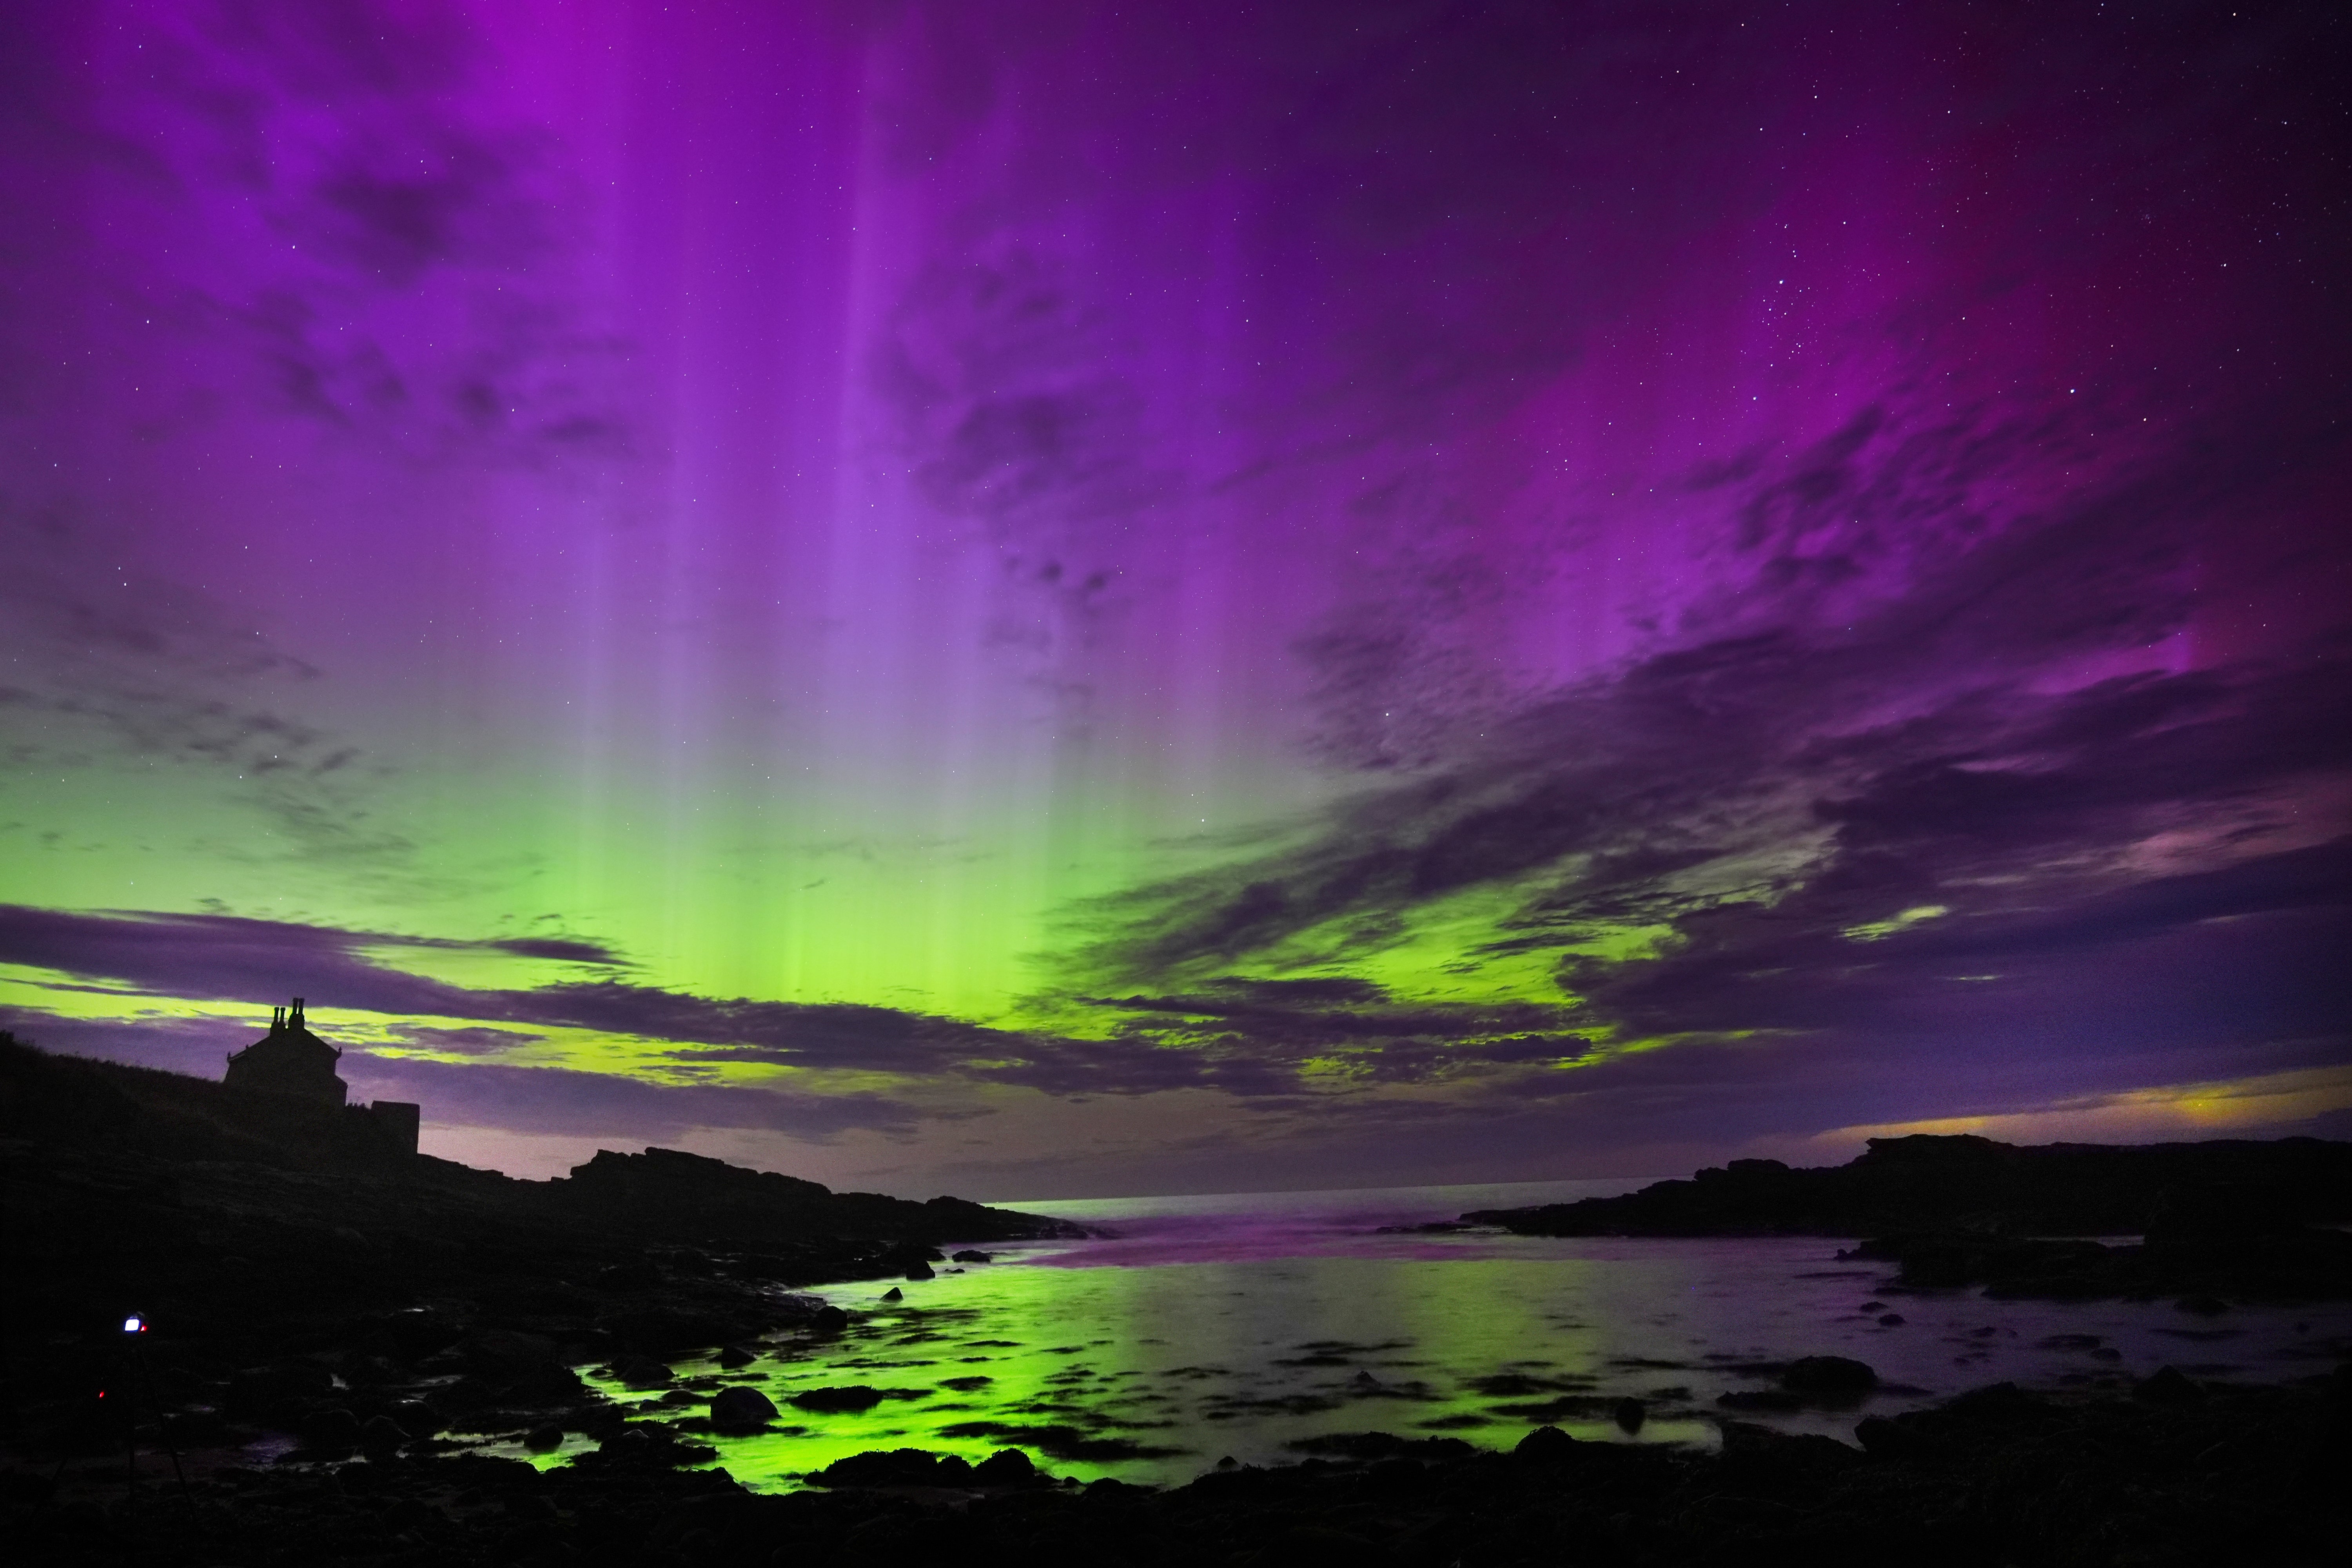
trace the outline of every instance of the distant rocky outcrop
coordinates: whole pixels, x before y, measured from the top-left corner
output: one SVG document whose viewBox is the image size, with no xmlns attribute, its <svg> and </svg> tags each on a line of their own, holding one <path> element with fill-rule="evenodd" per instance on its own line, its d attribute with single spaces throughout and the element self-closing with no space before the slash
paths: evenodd
<svg viewBox="0 0 2352 1568">
<path fill-rule="evenodd" d="M 2127 1146 L 2074 1144 L 2016 1147 L 1975 1135 L 1870 1139 L 1867 1152 L 1843 1167 L 1793 1168 L 1773 1160 L 1740 1160 L 1620 1196 L 1519 1209 L 1472 1211 L 1458 1222 L 1549 1237 L 1807 1235 L 1865 1238 L 1853 1256 L 1900 1263 L 1902 1282 L 1917 1288 L 1981 1285 L 2015 1296 L 2203 1295 L 2321 1298 L 2352 1297 L 2352 1238 L 2335 1227 L 2352 1221 L 2352 1144 L 2305 1138 Z M 2104 1245 L 2092 1237 L 2140 1237 L 2136 1245 Z"/>
<path fill-rule="evenodd" d="M 1707 1236 L 1789 1234 L 1861 1237 L 1956 1227 L 1990 1233 L 2046 1237 L 2140 1236 L 2179 1225 L 2275 1230 L 2352 1220 L 2352 1144 L 2308 1138 L 2126 1146 L 2072 1144 L 2014 1146 L 1973 1135 L 1869 1139 L 1867 1152 L 1843 1166 L 1796 1169 L 1773 1160 L 1738 1160 L 1621 1196 L 1528 1208 L 1473 1212 L 1464 1221 L 1545 1236 Z"/>
<path fill-rule="evenodd" d="M 546 1187 L 551 1203 L 600 1222 L 646 1231 L 672 1242 L 731 1241 L 750 1245 L 773 1233 L 852 1235 L 927 1244 L 950 1239 L 1014 1240 L 1085 1233 L 1066 1223 L 942 1196 L 920 1203 L 868 1193 L 836 1193 L 818 1183 L 730 1164 L 713 1158 L 669 1149 L 649 1148 L 635 1155 L 604 1150 Z M 905 1259 L 905 1268 L 940 1258 L 934 1252 L 918 1251 Z"/>
</svg>

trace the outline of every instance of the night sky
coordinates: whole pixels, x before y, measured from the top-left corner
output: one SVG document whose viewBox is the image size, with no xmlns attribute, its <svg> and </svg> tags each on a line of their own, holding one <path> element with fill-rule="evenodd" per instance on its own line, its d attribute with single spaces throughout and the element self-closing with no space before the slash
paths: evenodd
<svg viewBox="0 0 2352 1568">
<path fill-rule="evenodd" d="M 1742 1153 L 1832 1163 L 1885 1131 L 1979 1131 L 2024 1142 L 2352 1131 L 2352 18 L 2340 5 L 1036 3 L 24 1 L 0 30 L 0 1022 L 48 1047 L 206 1073 L 299 993 L 360 1097 L 421 1100 L 428 1151 L 534 1176 L 650 1141 L 860 1188 L 1012 1198 L 1668 1173 Z"/>
</svg>

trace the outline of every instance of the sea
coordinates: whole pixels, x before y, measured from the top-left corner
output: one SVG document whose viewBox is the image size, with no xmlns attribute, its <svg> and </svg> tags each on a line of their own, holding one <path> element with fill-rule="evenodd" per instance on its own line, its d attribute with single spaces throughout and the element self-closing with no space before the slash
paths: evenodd
<svg viewBox="0 0 2352 1568">
<path fill-rule="evenodd" d="M 677 1391 L 637 1393 L 582 1369 L 604 1393 L 654 1418 L 697 1415 L 710 1394 L 734 1382 L 760 1387 L 782 1411 L 773 1429 L 742 1437 L 699 1435 L 736 1479 L 757 1490 L 793 1490 L 835 1460 L 866 1450 L 913 1447 L 972 1458 L 1017 1447 L 1055 1476 L 1178 1485 L 1225 1462 L 1264 1466 L 1344 1449 L 1349 1435 L 1375 1432 L 1505 1448 L 1541 1424 L 1591 1441 L 1715 1446 L 1727 1418 L 1852 1440 L 1854 1424 L 2004 1380 L 2036 1389 L 2121 1389 L 2168 1364 L 2193 1377 L 2270 1381 L 2324 1371 L 2352 1353 L 2352 1311 L 2237 1304 L 2211 1316 L 2158 1302 L 1994 1300 L 1970 1290 L 1901 1291 L 1888 1265 L 1844 1259 L 1830 1238 L 1567 1239 L 1393 1230 L 1478 1209 L 1559 1202 L 1630 1191 L 1644 1179 L 1005 1204 L 1087 1226 L 1087 1239 L 975 1244 L 992 1261 L 944 1266 L 932 1280 L 863 1282 L 814 1291 L 853 1315 L 852 1330 L 835 1340 L 782 1336 L 745 1368 L 682 1361 Z M 1874 1393 L 1842 1408 L 1762 1409 L 1791 1359 L 1825 1353 L 1864 1361 L 1880 1378 Z M 865 1410 L 812 1409 L 793 1398 L 847 1388 L 880 1395 Z M 588 1444 L 575 1436 L 545 1454 L 491 1441 L 483 1449 L 551 1465 Z"/>
</svg>

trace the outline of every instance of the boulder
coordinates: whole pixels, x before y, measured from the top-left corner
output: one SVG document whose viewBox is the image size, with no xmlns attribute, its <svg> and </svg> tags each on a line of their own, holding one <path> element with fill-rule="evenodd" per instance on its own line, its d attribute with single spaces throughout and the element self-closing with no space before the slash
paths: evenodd
<svg viewBox="0 0 2352 1568">
<path fill-rule="evenodd" d="M 526 1433 L 522 1440 L 525 1447 L 534 1452 L 549 1452 L 560 1447 L 563 1439 L 564 1430 L 561 1425 L 551 1423 L 533 1428 Z"/>
<path fill-rule="evenodd" d="M 362 1431 L 362 1424 L 349 1408 L 333 1407 L 316 1412 L 300 1423 L 299 1434 L 305 1448 L 320 1455 L 347 1455 L 359 1447 Z"/>
<path fill-rule="evenodd" d="M 984 1251 L 970 1248 L 957 1251 L 951 1255 L 951 1261 L 963 1264 L 979 1263 L 988 1263 L 992 1261 L 992 1255 Z"/>
<path fill-rule="evenodd" d="M 836 1306 L 825 1305 L 810 1319 L 809 1325 L 813 1331 L 820 1334 L 834 1335 L 845 1331 L 849 1324 L 849 1316 L 845 1310 Z"/>
<path fill-rule="evenodd" d="M 757 1352 L 734 1344 L 720 1347 L 715 1359 L 720 1367 L 732 1369 L 749 1365 L 757 1359 Z"/>
<path fill-rule="evenodd" d="M 884 1292 L 880 1300 L 886 1301 L 898 1301 L 904 1300 L 904 1291 L 895 1286 Z"/>
<path fill-rule="evenodd" d="M 839 1459 L 810 1478 L 822 1485 L 835 1488 L 928 1486 L 943 1484 L 940 1458 L 923 1449 L 906 1448 L 886 1451 L 867 1451 Z M 969 1465 L 960 1459 L 947 1484 L 970 1480 L 971 1473 Z"/>
<path fill-rule="evenodd" d="M 1550 1462 L 1570 1457 L 1579 1446 L 1576 1439 L 1556 1426 L 1541 1426 L 1527 1433 L 1514 1447 L 1514 1455 L 1522 1459 L 1541 1462 Z"/>
<path fill-rule="evenodd" d="M 778 1415 L 778 1408 L 765 1394 L 751 1386 L 739 1384 L 721 1391 L 710 1400 L 709 1418 L 714 1430 L 729 1433 L 741 1433 L 756 1430 Z"/>
<path fill-rule="evenodd" d="M 646 1356 L 628 1356 L 616 1361 L 613 1365 L 613 1375 L 627 1388 L 636 1390 L 667 1387 L 674 1382 L 674 1375 L 669 1367 Z"/>
<path fill-rule="evenodd" d="M 386 1417 L 396 1424 L 410 1437 L 430 1436 L 439 1432 L 443 1425 L 441 1416 L 432 1406 L 420 1400 L 407 1400 L 391 1405 L 384 1413 Z"/>
<path fill-rule="evenodd" d="M 867 1384 L 807 1389 L 790 1396 L 788 1402 L 798 1408 L 822 1413 L 855 1412 L 869 1409 L 881 1403 L 885 1396 L 882 1392 Z"/>
<path fill-rule="evenodd" d="M 936 1273 L 927 1261 L 919 1260 L 910 1265 L 906 1271 L 905 1278 L 915 1281 L 928 1280 L 936 1278 Z"/>
<path fill-rule="evenodd" d="M 971 1479 L 979 1485 L 990 1487 L 1010 1487 L 1029 1485 L 1040 1479 L 1034 1466 L 1025 1452 L 1015 1448 L 1005 1448 L 994 1452 L 972 1469 Z"/>
<path fill-rule="evenodd" d="M 1863 1395 L 1876 1387 L 1879 1380 L 1874 1369 L 1859 1360 L 1832 1355 L 1801 1357 L 1789 1365 L 1780 1378 L 1782 1387 L 1793 1393 L 1819 1396 Z"/>
<path fill-rule="evenodd" d="M 377 1415 L 361 1426 L 358 1436 L 358 1447 L 371 1460 L 387 1458 L 411 1440 L 410 1433 L 387 1415 Z"/>
</svg>

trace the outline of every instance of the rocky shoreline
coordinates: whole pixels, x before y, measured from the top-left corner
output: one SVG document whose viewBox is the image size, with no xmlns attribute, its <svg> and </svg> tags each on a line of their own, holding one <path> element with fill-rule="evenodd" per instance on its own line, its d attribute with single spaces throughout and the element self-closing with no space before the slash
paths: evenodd
<svg viewBox="0 0 2352 1568">
<path fill-rule="evenodd" d="M 1066 1234 L 1062 1222 L 944 1199 L 923 1205 L 824 1188 L 672 1152 L 599 1155 L 562 1183 L 520 1183 L 436 1161 L 354 1165 L 332 1151 L 259 1143 L 213 1122 L 185 1080 L 58 1058 L 0 1045 L 0 1173 L 14 1279 L 0 1459 L 0 1527 L 22 1561 L 251 1568 L 281 1563 L 769 1563 L 938 1549 L 1046 1562 L 1504 1564 L 1591 1553 L 1633 1564 L 1801 1552 L 1822 1562 L 2084 1563 L 2320 1560 L 2346 1525 L 2340 1475 L 2352 1438 L 2352 1370 L 2273 1386 L 2202 1382 L 2170 1369 L 2132 1386 L 2045 1396 L 1999 1384 L 1926 1410 L 1859 1421 L 1852 1444 L 1746 1424 L 1741 1409 L 1848 1408 L 1871 1370 L 1832 1356 L 1790 1363 L 1775 1390 L 1726 1397 L 1720 1449 L 1583 1440 L 1539 1426 L 1508 1453 L 1370 1431 L 1308 1440 L 1297 1465 L 1221 1468 L 1167 1489 L 1053 1478 L 1019 1449 L 981 1462 L 908 1449 L 842 1459 L 793 1494 L 752 1494 L 723 1469 L 727 1444 L 779 1418 L 749 1363 L 811 1348 L 856 1326 L 803 1287 L 959 1268 L 941 1244 Z M 1896 1239 L 1887 1253 L 1933 1289 L 1987 1271 Z M 2032 1239 L 1947 1228 L 1920 1234 L 1998 1250 Z M 583 1366 L 648 1400 L 626 1405 L 581 1378 Z M 885 1398 L 887 1390 L 803 1389 L 798 1400 Z M 546 1468 L 477 1451 L 488 1440 L 542 1456 Z"/>
<path fill-rule="evenodd" d="M 1483 1452 L 1457 1440 L 1358 1434 L 1293 1467 L 1221 1468 L 1167 1490 L 1053 1480 L 1013 1454 L 977 1467 L 910 1450 L 837 1463 L 818 1489 L 755 1495 L 717 1468 L 681 1468 L 709 1450 L 646 1436 L 544 1471 L 513 1459 L 390 1452 L 336 1462 L 212 1468 L 181 1487 L 152 1470 L 129 1489 L 118 1470 L 69 1477 L 58 1487 L 20 1469 L 5 1475 L 5 1530 L 26 1561 L 51 1563 L 425 1564 L 790 1563 L 941 1551 L 985 1563 L 1498 1565 L 1593 1555 L 1630 1565 L 1762 1561 L 2067 1565 L 2332 1562 L 2352 1510 L 2340 1480 L 2352 1452 L 2352 1370 L 2283 1386 L 2207 1385 L 2168 1371 L 2123 1397 L 2058 1400 L 1997 1384 L 1927 1410 L 1861 1423 L 1857 1447 L 1729 1421 L 1719 1452 L 1575 1440 L 1554 1427 L 1535 1429 L 1510 1453 Z"/>
</svg>

